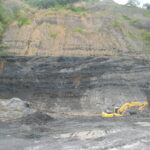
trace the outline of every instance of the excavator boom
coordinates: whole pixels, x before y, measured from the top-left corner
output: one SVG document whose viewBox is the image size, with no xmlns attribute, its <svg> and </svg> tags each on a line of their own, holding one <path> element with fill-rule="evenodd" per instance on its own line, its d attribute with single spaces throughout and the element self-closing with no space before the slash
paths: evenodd
<svg viewBox="0 0 150 150">
<path fill-rule="evenodd" d="M 148 102 L 140 103 L 142 102 L 130 102 L 123 105 L 123 106 L 118 109 L 118 113 L 121 114 L 123 114 L 126 110 L 127 108 L 132 107 L 139 107 L 139 110 L 143 110 L 147 105 L 148 107 Z"/>
</svg>

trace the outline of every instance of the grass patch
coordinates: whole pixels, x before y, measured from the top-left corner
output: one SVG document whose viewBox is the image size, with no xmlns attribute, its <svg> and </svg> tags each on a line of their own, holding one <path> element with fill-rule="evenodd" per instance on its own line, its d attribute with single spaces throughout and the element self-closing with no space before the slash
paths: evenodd
<svg viewBox="0 0 150 150">
<path fill-rule="evenodd" d="M 130 51 L 132 51 L 132 46 L 128 43 L 126 48 Z"/>
<path fill-rule="evenodd" d="M 11 20 L 11 15 L 9 13 L 8 9 L 7 9 L 2 5 L 0 3 L 0 39 L 1 39 L 4 32 L 6 28 L 7 28 L 9 24 L 12 19 Z"/>
<path fill-rule="evenodd" d="M 141 33 L 143 39 L 150 42 L 150 32 L 146 31 L 147 30 L 142 30 Z"/>
<path fill-rule="evenodd" d="M 141 24 L 141 20 L 139 19 L 133 19 L 135 20 L 131 20 L 131 24 L 135 26 L 137 26 Z"/>
<path fill-rule="evenodd" d="M 112 26 L 119 29 L 120 31 L 124 32 L 125 27 L 123 23 L 118 20 L 115 20 L 112 22 Z"/>
<path fill-rule="evenodd" d="M 65 6 L 56 6 L 53 8 L 49 8 L 45 14 L 45 16 L 56 14 L 74 14 L 82 16 L 86 16 L 88 12 L 88 9 L 84 7 L 79 7 L 71 5 L 67 5 Z"/>
<path fill-rule="evenodd" d="M 150 51 L 150 42 L 146 41 L 145 43 L 144 41 L 145 46 L 144 50 L 146 51 Z"/>
<path fill-rule="evenodd" d="M 145 49 L 146 51 L 150 51 L 150 32 L 149 32 L 145 30 L 141 30 L 141 34 L 143 41 L 144 39 Z"/>
<path fill-rule="evenodd" d="M 110 13 L 104 8 L 102 9 L 98 11 L 97 10 L 95 14 L 100 15 L 106 15 Z"/>
<path fill-rule="evenodd" d="M 4 44 L 0 44 L 0 55 L 4 56 L 8 56 L 8 54 L 9 54 L 7 50 L 8 46 L 9 45 Z"/>
<path fill-rule="evenodd" d="M 87 12 L 76 12 L 74 13 L 80 16 L 87 16 Z"/>
<path fill-rule="evenodd" d="M 85 29 L 84 29 L 80 27 L 77 27 L 73 29 L 73 33 L 74 32 L 82 33 L 85 32 Z"/>
<path fill-rule="evenodd" d="M 4 49 L 8 48 L 8 45 L 6 44 L 0 44 L 0 49 Z"/>
<path fill-rule="evenodd" d="M 50 24 L 46 24 L 46 27 L 49 28 L 49 29 L 53 27 L 54 26 Z"/>
<path fill-rule="evenodd" d="M 22 26 L 31 24 L 32 22 L 30 18 L 24 11 L 17 7 L 16 6 L 13 10 L 13 21 L 14 19 L 17 23 L 18 27 L 22 27 Z"/>
<path fill-rule="evenodd" d="M 68 5 L 67 9 L 69 9 L 75 12 L 86 12 L 88 9 L 86 7 L 80 6 L 76 7 L 78 6 Z"/>
<path fill-rule="evenodd" d="M 70 14 L 71 12 L 71 11 L 66 9 L 62 7 L 60 8 L 49 8 L 45 14 L 45 16 L 47 16 L 55 14 Z"/>
<path fill-rule="evenodd" d="M 128 21 L 132 20 L 131 19 L 131 18 L 127 16 L 123 16 L 124 19 Z"/>
<path fill-rule="evenodd" d="M 58 35 L 59 34 L 57 30 L 55 30 L 55 26 L 51 25 L 52 24 L 48 24 L 45 26 L 49 29 L 48 36 L 48 37 L 52 38 L 56 38 Z"/>
<path fill-rule="evenodd" d="M 1 56 L 8 56 L 9 55 L 8 51 L 5 50 L 1 50 L 0 53 Z"/>
<path fill-rule="evenodd" d="M 4 30 L 4 26 L 0 21 L 0 38 L 3 34 Z"/>
<path fill-rule="evenodd" d="M 33 24 L 32 23 L 32 22 L 29 18 L 23 17 L 19 17 L 18 19 L 17 17 L 18 26 L 21 27 L 25 25 Z"/>
<path fill-rule="evenodd" d="M 128 36 L 132 39 L 137 40 L 137 38 L 133 33 L 129 32 L 128 31 Z"/>
<path fill-rule="evenodd" d="M 58 32 L 50 32 L 49 31 L 48 36 L 52 38 L 56 38 L 58 34 Z"/>
<path fill-rule="evenodd" d="M 150 42 L 145 42 L 145 45 L 148 47 L 150 47 Z"/>
<path fill-rule="evenodd" d="M 141 24 L 141 20 L 139 19 L 133 19 L 128 16 L 123 16 L 124 19 L 130 22 L 133 26 L 137 26 Z"/>
<path fill-rule="evenodd" d="M 149 18 L 150 18 L 150 12 L 147 12 L 143 13 L 143 16 Z"/>
<path fill-rule="evenodd" d="M 86 16 L 88 11 L 88 9 L 87 8 L 82 6 L 77 6 L 79 7 L 72 5 L 68 5 L 66 8 L 70 10 L 75 14 L 82 16 Z"/>
</svg>

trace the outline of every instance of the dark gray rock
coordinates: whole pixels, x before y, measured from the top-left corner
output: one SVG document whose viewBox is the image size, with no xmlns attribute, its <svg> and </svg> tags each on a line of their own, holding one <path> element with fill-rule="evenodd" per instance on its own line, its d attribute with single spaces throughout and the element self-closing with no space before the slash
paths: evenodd
<svg viewBox="0 0 150 150">
<path fill-rule="evenodd" d="M 23 124 L 31 125 L 32 124 L 36 124 L 40 125 L 50 122 L 48 121 L 52 121 L 56 120 L 48 115 L 44 114 L 40 112 L 36 112 L 34 113 L 22 118 L 21 121 Z"/>
<path fill-rule="evenodd" d="M 105 109 L 110 108 L 114 108 L 114 106 L 120 106 L 126 102 L 133 101 L 146 101 L 150 99 L 150 61 L 148 60 L 132 58 L 97 58 L 89 57 L 85 58 L 81 57 L 0 57 L 0 62 L 4 63 L 0 76 L 0 97 L 8 99 L 12 97 L 18 97 L 24 100 L 32 101 L 38 108 L 42 109 L 46 109 L 50 111 L 57 112 L 90 112 L 99 113 Z"/>
</svg>

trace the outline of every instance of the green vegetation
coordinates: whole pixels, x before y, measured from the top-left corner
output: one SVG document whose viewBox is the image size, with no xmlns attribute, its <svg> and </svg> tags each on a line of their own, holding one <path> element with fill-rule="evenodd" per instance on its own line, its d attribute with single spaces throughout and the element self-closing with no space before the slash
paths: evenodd
<svg viewBox="0 0 150 150">
<path fill-rule="evenodd" d="M 127 16 L 123 16 L 124 19 L 130 21 L 131 19 L 131 18 Z"/>
<path fill-rule="evenodd" d="M 21 27 L 25 25 L 31 24 L 32 22 L 29 18 L 29 16 L 28 16 L 18 8 L 14 8 L 13 11 L 13 20 L 17 21 L 18 26 Z"/>
<path fill-rule="evenodd" d="M 130 22 L 131 25 L 136 26 L 140 25 L 141 24 L 141 20 L 139 19 L 133 19 L 127 16 L 123 16 L 124 19 Z M 148 16 L 150 15 L 145 13 L 142 15 L 146 15 Z"/>
<path fill-rule="evenodd" d="M 116 20 L 116 19 L 112 22 L 112 26 L 116 28 L 117 28 L 123 32 L 124 32 L 124 28 L 125 28 L 124 24 L 119 20 Z"/>
<path fill-rule="evenodd" d="M 23 14 L 19 8 L 13 8 L 13 9 L 10 13 L 10 10 L 6 9 L 0 2 L 0 38 L 1 38 L 5 30 L 8 26 L 9 25 L 13 22 L 17 22 L 18 26 L 20 27 L 24 25 L 27 25 L 31 23 L 31 21 L 28 16 L 27 17 L 25 13 Z"/>
<path fill-rule="evenodd" d="M 134 40 L 137 40 L 137 38 L 133 33 L 129 32 L 128 33 L 129 37 Z"/>
<path fill-rule="evenodd" d="M 142 40 L 143 38 L 146 48 L 145 46 L 145 50 L 150 50 L 150 32 L 145 30 L 141 30 Z"/>
<path fill-rule="evenodd" d="M 52 8 L 47 9 L 47 13 L 44 15 L 46 16 L 54 14 L 58 13 L 57 14 L 61 13 L 59 14 L 76 14 L 82 16 L 86 16 L 88 11 L 88 9 L 84 7 L 79 7 L 71 5 L 66 5 L 68 6 L 59 6 Z"/>
<path fill-rule="evenodd" d="M 4 44 L 0 44 L 0 50 L 3 49 L 9 48 L 8 47 L 8 45 Z"/>
<path fill-rule="evenodd" d="M 10 10 L 10 9 L 5 8 L 1 0 L 0 2 L 0 55 L 8 55 L 7 48 L 9 47 L 5 44 L 1 44 L 2 37 L 4 32 L 5 32 L 6 28 L 10 26 L 13 23 L 18 23 L 16 24 L 20 27 L 24 25 L 30 24 L 31 22 L 31 20 L 29 18 L 26 14 L 27 13 L 23 13 L 23 10 L 21 10 L 18 8 L 14 8 Z"/>
<path fill-rule="evenodd" d="M 46 9 L 52 7 L 64 6 L 75 2 L 78 2 L 80 0 L 21 0 L 27 3 L 32 6 L 36 7 L 40 9 Z"/>
<path fill-rule="evenodd" d="M 56 38 L 58 34 L 58 32 L 50 32 L 49 31 L 48 36 L 52 38 Z"/>
<path fill-rule="evenodd" d="M 85 16 L 87 13 L 87 11 L 88 9 L 84 7 L 80 6 L 77 6 L 79 7 L 73 5 L 73 3 L 80 1 L 80 0 L 21 0 L 27 3 L 32 6 L 36 7 L 40 9 L 46 9 L 51 8 L 51 10 L 45 15 L 48 15 L 57 11 L 57 13 L 62 12 L 66 14 L 67 12 L 67 14 L 70 13 L 66 10 L 71 10 L 71 13 L 77 14 L 81 16 Z M 91 2 L 94 0 L 83 0 L 81 1 L 86 1 Z"/>
<path fill-rule="evenodd" d="M 4 30 L 4 26 L 0 21 L 0 36 L 3 34 Z"/>
<path fill-rule="evenodd" d="M 8 54 L 7 50 L 8 46 L 9 45 L 4 44 L 0 44 L 0 55 L 7 56 Z"/>
<path fill-rule="evenodd" d="M 4 7 L 0 4 L 0 38 L 1 38 L 5 29 L 9 23 L 9 22 L 11 19 L 11 18 L 6 8 Z"/>
<path fill-rule="evenodd" d="M 112 23 L 113 26 L 115 27 L 122 28 L 123 24 L 118 20 L 114 20 Z"/>
<path fill-rule="evenodd" d="M 19 17 L 18 19 L 17 17 L 18 26 L 21 27 L 25 25 L 28 25 L 32 23 L 33 22 L 29 19 L 24 17 Z"/>
<path fill-rule="evenodd" d="M 11 20 L 11 16 L 8 11 L 1 3 L 1 0 L 0 3 L 0 41 L 1 43 L 1 39 L 5 30 L 8 26 Z M 7 54 L 6 50 L 7 46 L 6 44 L 1 44 L 0 42 L 0 54 L 3 55 L 7 55 Z"/>
<path fill-rule="evenodd" d="M 144 16 L 148 18 L 150 18 L 150 11 L 146 11 L 148 12 L 143 13 L 143 17 Z"/>
<path fill-rule="evenodd" d="M 141 21 L 140 19 L 133 19 L 135 20 L 131 20 L 131 24 L 135 26 L 136 26 L 140 25 Z"/>
<path fill-rule="evenodd" d="M 88 9 L 86 7 L 80 6 L 76 7 L 78 6 L 74 6 L 70 4 L 71 5 L 66 6 L 66 9 L 68 9 L 72 11 L 74 13 L 81 16 L 86 16 L 87 14 Z"/>
<path fill-rule="evenodd" d="M 46 14 L 45 12 L 45 16 L 47 16 L 55 14 L 68 14 L 72 13 L 68 10 L 62 7 L 63 8 L 51 8 L 47 9 Z"/>
<path fill-rule="evenodd" d="M 140 1 L 138 0 L 128 0 L 128 3 L 125 5 L 129 6 L 133 6 L 136 7 L 140 5 Z"/>
<path fill-rule="evenodd" d="M 95 2 L 99 2 L 99 0 L 22 0 L 22 1 L 27 3 L 32 6 L 36 7 L 40 9 L 54 8 L 58 7 L 57 8 L 69 6 L 76 2 L 83 1 L 94 3 Z M 83 11 L 83 8 L 82 7 L 78 7 L 76 10 L 76 8 L 72 11 L 76 11 L 80 12 L 78 11 Z"/>
<path fill-rule="evenodd" d="M 132 51 L 132 48 L 131 44 L 128 43 L 126 48 L 130 51 Z"/>
<path fill-rule="evenodd" d="M 141 33 L 143 39 L 149 42 L 150 42 L 150 32 L 145 30 L 142 30 Z"/>
<path fill-rule="evenodd" d="M 145 45 L 149 48 L 150 48 L 150 42 L 145 42 Z M 150 49 L 149 49 L 149 50 L 150 50 Z"/>
<path fill-rule="evenodd" d="M 145 7 L 145 8 L 150 10 L 150 4 L 148 3 L 144 4 L 143 7 Z"/>
<path fill-rule="evenodd" d="M 87 8 L 86 8 L 82 6 L 76 7 L 72 5 L 69 5 L 66 7 L 75 12 L 82 12 L 87 11 Z"/>
<path fill-rule="evenodd" d="M 48 24 L 45 26 L 49 29 L 48 36 L 48 37 L 52 38 L 56 38 L 58 35 L 59 33 L 56 29 L 55 31 L 55 26 L 50 24 Z"/>
<path fill-rule="evenodd" d="M 81 33 L 85 32 L 85 29 L 84 29 L 80 27 L 77 27 L 73 29 L 73 32 L 77 32 Z"/>
<path fill-rule="evenodd" d="M 105 15 L 109 14 L 107 15 L 111 14 L 104 8 L 98 11 L 96 11 L 96 14 L 101 15 Z"/>
</svg>

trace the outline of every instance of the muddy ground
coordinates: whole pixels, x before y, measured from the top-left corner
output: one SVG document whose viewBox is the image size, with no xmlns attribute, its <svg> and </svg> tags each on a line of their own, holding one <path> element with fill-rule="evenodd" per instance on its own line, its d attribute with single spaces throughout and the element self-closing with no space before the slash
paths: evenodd
<svg viewBox="0 0 150 150">
<path fill-rule="evenodd" d="M 12 121 L 0 122 L 0 150 L 17 150 L 78 150 L 137 150 L 149 150 L 150 144 L 150 115 L 144 114 L 115 118 L 103 118 L 99 116 L 76 116 L 62 115 L 64 114 L 59 115 L 53 114 L 53 120 L 51 117 L 43 120 L 39 115 L 33 115 L 32 120 L 30 120 L 31 116 L 26 118 Z"/>
</svg>

